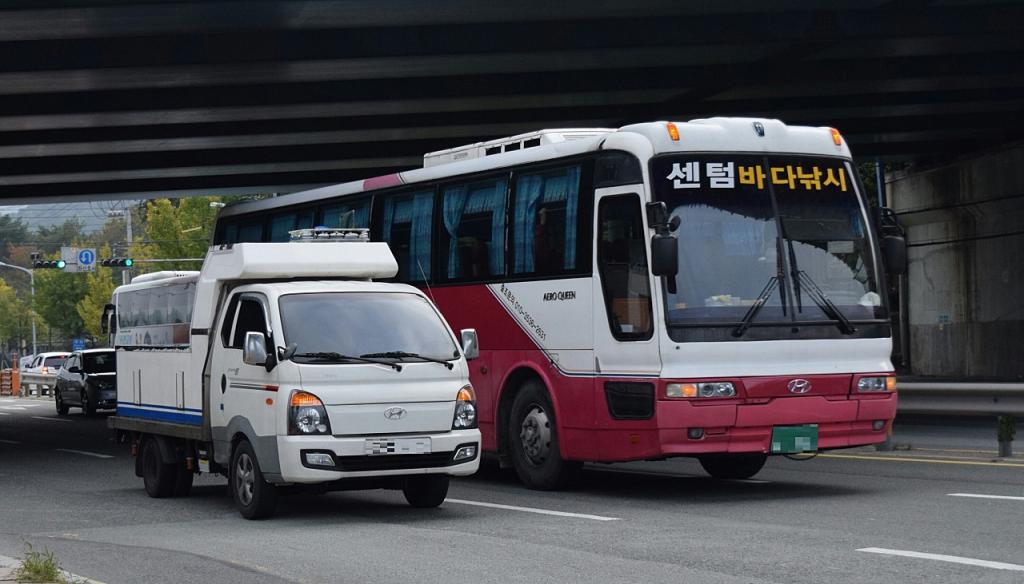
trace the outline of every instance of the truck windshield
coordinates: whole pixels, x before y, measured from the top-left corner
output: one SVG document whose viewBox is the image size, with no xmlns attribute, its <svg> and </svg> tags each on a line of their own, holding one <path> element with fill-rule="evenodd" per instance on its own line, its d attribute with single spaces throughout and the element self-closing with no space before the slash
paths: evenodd
<svg viewBox="0 0 1024 584">
<path fill-rule="evenodd" d="M 460 356 L 457 347 L 440 317 L 427 300 L 414 294 L 404 293 L 391 293 L 340 292 L 336 293 L 308 293 L 283 295 L 279 301 L 286 345 L 296 344 L 294 361 L 301 363 L 327 363 L 322 357 L 305 359 L 304 355 L 333 353 L 352 356 L 405 353 L 419 355 L 429 359 L 450 360 Z"/>
<path fill-rule="evenodd" d="M 674 293 L 665 293 L 668 326 L 723 325 L 740 323 L 761 294 L 768 294 L 759 310 L 754 311 L 754 324 L 799 322 L 837 323 L 843 330 L 851 330 L 844 321 L 886 318 L 876 272 L 866 219 L 849 162 L 837 158 L 796 156 L 706 155 L 675 154 L 654 159 L 652 173 L 656 198 L 666 203 L 670 216 L 681 220 L 677 230 L 680 264 Z"/>
</svg>

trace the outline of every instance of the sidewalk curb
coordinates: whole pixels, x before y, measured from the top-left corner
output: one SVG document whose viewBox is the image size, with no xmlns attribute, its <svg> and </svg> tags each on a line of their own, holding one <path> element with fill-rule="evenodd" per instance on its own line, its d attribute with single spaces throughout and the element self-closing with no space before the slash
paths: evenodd
<svg viewBox="0 0 1024 584">
<path fill-rule="evenodd" d="M 22 563 L 18 559 L 0 555 L 0 583 L 14 583 L 18 581 L 13 578 L 14 570 Z M 104 584 L 103 582 L 97 581 L 62 570 L 61 571 L 65 579 L 76 584 Z"/>
</svg>

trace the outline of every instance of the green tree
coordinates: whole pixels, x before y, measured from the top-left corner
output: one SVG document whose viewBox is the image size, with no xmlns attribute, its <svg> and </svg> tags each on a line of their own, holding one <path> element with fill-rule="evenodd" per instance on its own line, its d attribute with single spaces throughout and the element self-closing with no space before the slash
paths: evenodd
<svg viewBox="0 0 1024 584">
<path fill-rule="evenodd" d="M 0 278 L 0 341 L 7 341 L 21 337 L 23 327 L 28 321 L 26 317 L 28 310 L 27 305 L 19 299 L 13 288 L 4 280 Z"/>
<path fill-rule="evenodd" d="M 36 286 L 35 309 L 45 323 L 55 332 L 66 337 L 81 335 L 86 330 L 81 317 L 76 309 L 77 304 L 85 297 L 88 291 L 87 281 L 81 274 L 67 273 L 60 270 L 44 269 L 35 271 Z"/>
<path fill-rule="evenodd" d="M 211 232 L 218 209 L 210 207 L 210 202 L 219 201 L 220 197 L 190 197 L 176 200 L 158 199 L 146 204 L 144 233 L 145 239 L 132 246 L 132 256 L 136 258 L 149 259 L 204 258 L 211 239 Z M 164 263 L 159 269 L 197 269 L 198 262 Z"/>
<path fill-rule="evenodd" d="M 110 302 L 113 291 L 116 287 L 112 268 L 97 266 L 95 271 L 85 274 L 87 291 L 83 298 L 76 304 L 75 308 L 83 323 L 86 331 L 95 339 L 103 339 L 100 323 L 105 305 Z M 99 257 L 110 257 L 110 246 L 103 246 L 97 250 Z"/>
<path fill-rule="evenodd" d="M 23 244 L 29 240 L 29 231 L 27 227 L 19 218 L 6 215 L 0 214 L 0 242 L 5 242 L 0 248 L 0 260 L 5 260 L 10 259 L 11 247 Z"/>
<path fill-rule="evenodd" d="M 69 246 L 82 238 L 82 231 L 85 224 L 76 218 L 72 218 L 59 225 L 38 227 L 35 237 L 38 251 L 47 255 L 59 253 L 62 246 Z"/>
</svg>

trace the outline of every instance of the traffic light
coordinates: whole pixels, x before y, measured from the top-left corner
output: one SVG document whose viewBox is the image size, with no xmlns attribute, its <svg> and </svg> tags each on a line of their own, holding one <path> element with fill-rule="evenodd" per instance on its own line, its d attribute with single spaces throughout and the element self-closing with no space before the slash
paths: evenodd
<svg viewBox="0 0 1024 584">
<path fill-rule="evenodd" d="M 37 260 L 33 262 L 33 268 L 38 269 L 64 269 L 66 266 L 66 262 L 61 259 L 59 260 Z"/>
<path fill-rule="evenodd" d="M 132 258 L 120 257 L 115 257 L 113 258 L 105 259 L 101 260 L 100 265 L 106 267 L 122 267 L 129 268 L 133 266 L 134 262 Z"/>
</svg>

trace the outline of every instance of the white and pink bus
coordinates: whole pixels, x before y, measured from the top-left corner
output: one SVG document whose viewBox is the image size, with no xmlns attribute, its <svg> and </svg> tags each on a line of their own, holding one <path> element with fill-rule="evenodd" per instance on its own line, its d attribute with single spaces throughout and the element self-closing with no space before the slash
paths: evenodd
<svg viewBox="0 0 1024 584">
<path fill-rule="evenodd" d="M 484 448 L 515 469 L 525 485 L 543 490 L 563 486 L 586 461 L 609 462 L 693 456 L 716 478 L 746 478 L 760 471 L 768 456 L 883 443 L 896 411 L 895 378 L 890 360 L 891 336 L 883 263 L 898 271 L 906 259 L 903 238 L 883 232 L 870 210 L 845 141 L 835 129 L 789 126 L 771 119 L 715 118 L 688 122 L 643 123 L 615 129 L 547 130 L 426 154 L 424 168 L 228 207 L 218 216 L 214 244 L 286 240 L 291 230 L 307 227 L 369 227 L 372 239 L 389 243 L 399 263 L 398 281 L 416 284 L 431 296 L 455 330 L 477 329 L 480 355 L 471 365 Z M 324 327 L 346 327 L 344 322 L 323 322 Z"/>
</svg>

